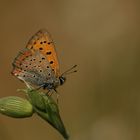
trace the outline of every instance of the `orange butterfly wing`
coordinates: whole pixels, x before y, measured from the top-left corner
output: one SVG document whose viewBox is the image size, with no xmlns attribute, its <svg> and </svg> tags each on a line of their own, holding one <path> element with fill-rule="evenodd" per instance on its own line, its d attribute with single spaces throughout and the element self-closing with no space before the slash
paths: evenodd
<svg viewBox="0 0 140 140">
<path fill-rule="evenodd" d="M 55 50 L 55 46 L 53 41 L 49 33 L 48 33 L 46 29 L 41 29 L 43 30 L 39 30 L 29 41 L 26 47 L 26 48 L 30 49 L 34 54 L 34 52 L 39 50 L 41 54 L 42 53 L 44 56 L 45 57 L 46 57 L 50 64 L 50 66 L 55 73 L 56 77 L 59 77 L 60 75 L 59 69 L 59 65 L 57 55 Z"/>
</svg>

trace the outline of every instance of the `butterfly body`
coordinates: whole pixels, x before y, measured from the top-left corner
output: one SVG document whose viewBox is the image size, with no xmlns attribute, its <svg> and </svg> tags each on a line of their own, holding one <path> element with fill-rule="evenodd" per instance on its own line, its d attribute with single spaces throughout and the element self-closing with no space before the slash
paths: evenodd
<svg viewBox="0 0 140 140">
<path fill-rule="evenodd" d="M 13 63 L 13 67 L 12 74 L 27 84 L 28 86 L 33 85 L 39 87 L 43 87 L 43 89 L 47 89 L 49 90 L 53 89 L 55 90 L 56 88 L 64 83 L 66 78 L 65 77 L 64 75 L 60 75 L 59 69 L 59 65 L 56 53 L 54 44 L 51 38 L 49 33 L 45 30 L 44 29 L 39 31 L 29 40 L 29 41 L 25 49 L 24 49 L 18 54 Z"/>
</svg>

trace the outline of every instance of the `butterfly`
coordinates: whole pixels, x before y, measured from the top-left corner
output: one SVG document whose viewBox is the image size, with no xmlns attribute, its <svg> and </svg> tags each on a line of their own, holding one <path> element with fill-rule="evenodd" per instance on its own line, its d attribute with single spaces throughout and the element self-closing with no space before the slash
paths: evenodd
<svg viewBox="0 0 140 140">
<path fill-rule="evenodd" d="M 56 91 L 56 88 L 61 85 L 63 85 L 66 80 L 66 74 L 76 72 L 76 70 L 74 71 L 70 71 L 78 65 L 75 65 L 71 68 L 64 72 L 65 73 L 60 74 L 59 64 L 55 48 L 55 46 L 50 34 L 49 33 L 46 29 L 41 29 L 31 38 L 27 44 L 27 46 L 21 51 L 19 53 L 12 63 L 13 67 L 12 74 L 22 81 L 30 88 L 33 87 L 30 85 L 37 86 L 38 90 L 39 89 L 41 88 L 49 90 L 47 91 L 54 90 Z"/>
</svg>

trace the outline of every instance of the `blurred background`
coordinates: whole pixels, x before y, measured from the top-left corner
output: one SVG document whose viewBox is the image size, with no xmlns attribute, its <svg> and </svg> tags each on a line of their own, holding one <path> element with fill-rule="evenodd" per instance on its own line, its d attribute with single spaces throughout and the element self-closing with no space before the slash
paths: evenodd
<svg viewBox="0 0 140 140">
<path fill-rule="evenodd" d="M 61 69 L 62 73 L 76 63 L 78 66 L 78 72 L 68 76 L 66 84 L 59 88 L 58 90 L 60 94 L 59 102 L 60 112 L 66 127 L 71 137 L 71 140 L 140 140 L 140 54 L 140 42 L 139 38 L 140 30 L 140 8 L 139 10 L 140 2 L 136 0 L 80 0 L 39 0 L 21 1 L 15 0 L 11 1 L 5 0 L 0 0 L 0 43 L 1 41 L 0 50 L 0 85 L 1 91 L 0 98 L 7 96 L 18 96 L 25 97 L 24 94 L 15 91 L 19 88 L 24 88 L 26 84 L 24 84 L 10 74 L 12 67 L 12 63 L 18 52 L 24 48 L 31 36 L 41 28 L 47 28 L 51 34 L 55 42 Z M 61 140 L 62 136 L 48 124 L 36 115 L 34 115 L 30 118 L 22 119 L 16 119 L 0 115 L 0 140 L 29 140 L 48 139 Z"/>
</svg>

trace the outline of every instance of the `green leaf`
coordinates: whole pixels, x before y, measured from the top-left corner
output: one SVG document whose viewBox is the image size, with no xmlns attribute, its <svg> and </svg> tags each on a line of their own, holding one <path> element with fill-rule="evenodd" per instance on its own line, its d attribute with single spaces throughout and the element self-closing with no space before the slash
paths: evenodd
<svg viewBox="0 0 140 140">
<path fill-rule="evenodd" d="M 36 90 L 26 89 L 27 90 L 22 90 L 28 94 L 28 96 L 29 100 L 33 106 L 34 110 L 37 114 L 51 125 L 61 133 L 65 139 L 68 139 L 69 137 L 67 133 L 64 125 L 60 116 L 59 111 L 58 105 L 56 104 L 52 97 L 48 96 L 49 95 L 42 93 L 44 92 L 40 92 Z"/>
</svg>

